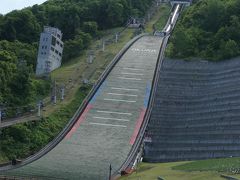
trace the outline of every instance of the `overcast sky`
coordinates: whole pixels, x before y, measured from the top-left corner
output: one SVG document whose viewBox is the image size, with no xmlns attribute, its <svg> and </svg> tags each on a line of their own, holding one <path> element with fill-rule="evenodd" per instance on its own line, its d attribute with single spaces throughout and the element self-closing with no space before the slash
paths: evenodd
<svg viewBox="0 0 240 180">
<path fill-rule="evenodd" d="M 18 10 L 24 8 L 24 7 L 33 6 L 35 4 L 41 4 L 47 0 L 0 0 L 0 12 L 1 14 L 5 14 L 13 10 L 18 9 Z"/>
</svg>

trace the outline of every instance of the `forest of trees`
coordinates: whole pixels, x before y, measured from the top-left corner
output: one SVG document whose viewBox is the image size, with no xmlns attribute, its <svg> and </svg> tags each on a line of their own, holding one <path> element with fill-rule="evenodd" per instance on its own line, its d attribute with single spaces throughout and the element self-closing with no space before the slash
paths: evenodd
<svg viewBox="0 0 240 180">
<path fill-rule="evenodd" d="M 168 51 L 170 57 L 177 58 L 191 58 L 195 57 L 200 58 L 216 61 L 232 58 L 240 55 L 240 0 L 198 0 L 197 2 L 183 12 L 171 38 L 171 43 L 169 44 Z"/>
<path fill-rule="evenodd" d="M 47 93 L 50 87 L 49 83 L 35 78 L 34 74 L 36 66 L 36 62 L 39 37 L 44 25 L 47 25 L 59 28 L 63 33 L 63 39 L 65 43 L 63 62 L 79 55 L 81 51 L 89 46 L 91 39 L 97 37 L 99 30 L 102 30 L 124 25 L 129 17 L 130 16 L 143 16 L 145 11 L 149 8 L 153 0 L 67 0 L 49 0 L 42 5 L 38 5 L 20 10 L 16 10 L 4 15 L 0 15 L 0 100 L 0 105 L 4 103 L 4 106 L 13 106 L 24 105 L 32 102 L 36 102 L 36 97 L 43 96 Z"/>
</svg>

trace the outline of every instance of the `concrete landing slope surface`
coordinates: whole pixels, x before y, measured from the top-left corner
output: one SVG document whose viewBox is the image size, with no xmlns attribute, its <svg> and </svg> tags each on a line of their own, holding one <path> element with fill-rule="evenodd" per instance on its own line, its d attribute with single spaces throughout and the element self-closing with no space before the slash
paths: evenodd
<svg viewBox="0 0 240 180">
<path fill-rule="evenodd" d="M 193 61 L 171 60 L 164 59 L 160 74 L 160 78 L 150 121 L 148 125 L 146 135 L 144 159 L 149 162 L 164 162 L 173 161 L 192 160 L 213 158 L 228 157 L 236 157 L 240 156 L 240 69 L 240 63 L 239 59 L 235 59 L 216 63 L 204 61 Z"/>
<path fill-rule="evenodd" d="M 43 157 L 32 163 L 20 168 L 5 172 L 6 175 L 25 177 L 32 177 L 38 179 L 77 179 L 88 180 L 107 179 L 109 172 L 109 164 L 111 164 L 113 169 L 112 172 L 116 171 L 126 159 L 131 148 L 134 143 L 142 122 L 148 104 L 154 72 L 158 58 L 160 48 L 162 41 L 162 37 L 144 36 L 134 43 L 122 57 L 112 70 L 72 129 L 67 135 L 63 141 L 58 144 L 55 148 Z"/>
</svg>

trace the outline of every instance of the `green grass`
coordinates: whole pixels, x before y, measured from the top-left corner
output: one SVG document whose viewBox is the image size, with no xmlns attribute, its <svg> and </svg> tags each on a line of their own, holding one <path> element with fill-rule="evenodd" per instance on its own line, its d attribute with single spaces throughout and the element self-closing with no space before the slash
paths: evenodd
<svg viewBox="0 0 240 180">
<path fill-rule="evenodd" d="M 157 30 L 162 30 L 166 24 L 167 21 L 169 17 L 171 7 L 169 6 L 171 5 L 162 5 L 161 12 L 161 19 L 160 17 L 156 23 L 155 24 L 155 28 L 156 26 Z"/>
<path fill-rule="evenodd" d="M 177 162 L 175 163 L 158 163 L 160 164 L 154 163 L 155 164 L 147 163 L 142 163 L 138 165 L 137 170 L 130 175 L 123 177 L 119 178 L 119 180 L 155 180 L 159 177 L 163 178 L 165 180 L 222 180 L 224 179 L 220 177 L 221 175 L 222 174 L 215 171 L 206 171 L 202 172 L 198 171 L 187 172 L 185 171 L 173 170 L 172 168 L 179 165 L 185 164 L 187 162 Z"/>
<path fill-rule="evenodd" d="M 145 29 L 147 33 L 148 31 L 150 34 L 153 30 L 153 26 L 155 23 L 155 27 L 157 28 L 157 30 L 161 31 L 164 27 L 168 19 L 170 12 L 170 10 L 171 6 L 167 4 L 162 4 L 157 12 L 153 17 L 151 21 L 147 24 Z"/>
<path fill-rule="evenodd" d="M 223 158 L 221 159 L 215 159 L 195 161 L 178 162 L 170 163 L 143 163 L 139 164 L 136 170 L 130 175 L 120 178 L 120 180 L 156 180 L 158 176 L 166 180 L 219 180 L 223 179 L 220 175 L 225 175 L 237 178 L 240 178 L 240 158 Z"/>
<path fill-rule="evenodd" d="M 221 172 L 234 173 L 239 172 L 240 174 L 240 158 L 227 158 L 223 159 L 219 159 L 203 160 L 191 162 L 177 166 L 173 167 L 174 170 L 191 171 L 216 171 Z"/>
<path fill-rule="evenodd" d="M 120 39 L 118 43 L 114 43 L 110 45 L 107 45 L 104 52 L 101 51 L 103 50 L 95 47 L 101 46 L 101 40 L 94 41 L 88 49 L 95 49 L 95 58 L 93 64 L 87 64 L 87 50 L 82 53 L 82 55 L 77 58 L 73 59 L 63 66 L 52 73 L 52 78 L 56 80 L 58 84 L 65 84 L 67 87 L 66 92 L 66 96 L 64 101 L 48 109 L 44 112 L 44 116 L 47 116 L 53 112 L 57 109 L 62 105 L 67 104 L 74 99 L 74 95 L 78 89 L 82 84 L 83 77 L 88 79 L 91 83 L 95 83 L 106 67 L 112 60 L 114 57 L 122 48 L 132 37 L 134 33 L 134 29 L 126 29 L 122 34 Z M 104 37 L 105 39 L 109 39 L 116 30 L 117 29 L 113 29 L 109 35 Z M 71 82 L 68 81 L 71 80 Z"/>
<path fill-rule="evenodd" d="M 8 162 L 8 158 L 6 157 L 2 151 L 0 151 L 0 162 L 5 163 L 3 162 Z"/>
</svg>

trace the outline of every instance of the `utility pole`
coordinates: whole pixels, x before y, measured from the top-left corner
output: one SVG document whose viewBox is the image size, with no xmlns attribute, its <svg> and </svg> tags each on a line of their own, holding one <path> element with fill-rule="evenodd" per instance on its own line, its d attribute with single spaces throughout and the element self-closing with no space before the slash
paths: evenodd
<svg viewBox="0 0 240 180">
<path fill-rule="evenodd" d="M 109 170 L 109 180 L 111 180 L 111 177 L 112 167 L 110 163 Z"/>
<path fill-rule="evenodd" d="M 148 21 L 152 20 L 151 19 L 151 15 L 152 14 L 148 13 Z"/>
<path fill-rule="evenodd" d="M 65 90 L 64 85 L 62 85 L 61 90 L 61 99 L 63 102 L 65 94 Z"/>
<path fill-rule="evenodd" d="M 90 64 L 94 63 L 93 62 L 94 57 L 91 53 L 88 58 L 88 63 Z"/>
<path fill-rule="evenodd" d="M 56 79 L 54 82 L 54 105 L 56 105 L 57 101 L 57 93 L 56 90 L 57 92 L 56 87 Z"/>
<path fill-rule="evenodd" d="M 2 107 L 0 105 L 0 125 L 1 127 L 2 114 Z"/>
<path fill-rule="evenodd" d="M 119 33 L 116 33 L 115 36 L 115 43 L 117 43 L 119 38 Z"/>
<path fill-rule="evenodd" d="M 94 52 L 95 51 L 91 50 L 87 52 L 87 62 L 88 64 L 92 64 L 94 60 L 95 56 L 94 57 Z"/>
<path fill-rule="evenodd" d="M 40 117 L 41 117 L 41 101 L 39 101 L 38 104 L 38 111 L 37 116 Z"/>
<path fill-rule="evenodd" d="M 52 90 L 51 97 L 51 101 L 55 106 L 56 104 L 57 99 L 56 92 L 56 81 L 55 79 L 52 85 Z"/>
<path fill-rule="evenodd" d="M 103 38 L 102 43 L 102 50 L 104 53 L 105 49 L 105 40 Z"/>
</svg>

